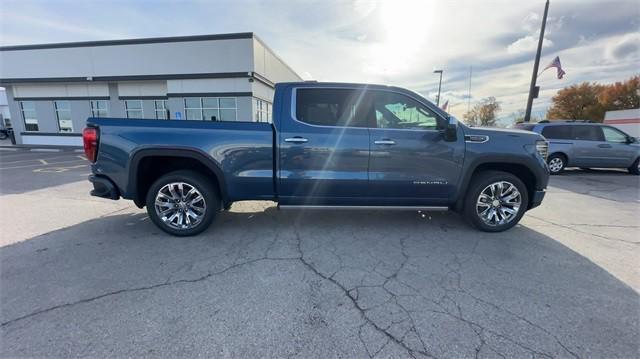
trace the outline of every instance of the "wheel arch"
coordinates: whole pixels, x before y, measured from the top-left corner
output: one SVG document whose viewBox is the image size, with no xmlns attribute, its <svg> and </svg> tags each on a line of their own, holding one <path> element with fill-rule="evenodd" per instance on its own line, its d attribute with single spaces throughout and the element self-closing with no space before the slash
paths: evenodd
<svg viewBox="0 0 640 359">
<path fill-rule="evenodd" d="M 144 207 L 146 194 L 152 182 L 161 176 L 167 173 L 182 169 L 187 169 L 194 170 L 210 178 L 224 205 L 228 203 L 228 194 L 224 174 L 219 164 L 203 151 L 191 148 L 159 148 L 158 147 L 136 150 L 130 157 L 128 171 L 128 178 L 127 191 L 134 202 L 139 208 Z M 156 165 L 162 163 L 162 168 Z"/>
<path fill-rule="evenodd" d="M 468 170 L 468 176 L 465 176 L 461 185 L 462 191 L 461 190 L 455 203 L 455 209 L 460 210 L 463 208 L 464 200 L 472 180 L 479 173 L 486 171 L 500 171 L 512 174 L 520 179 L 526 186 L 528 194 L 528 200 L 527 209 L 532 208 L 533 202 L 534 194 L 538 187 L 540 187 L 539 181 L 534 172 L 526 165 L 520 162 L 489 161 L 478 163 Z"/>
<path fill-rule="evenodd" d="M 547 156 L 547 159 L 553 157 L 551 156 L 558 155 L 563 156 L 565 160 L 567 163 L 567 165 L 569 161 L 569 157 L 567 153 L 563 151 L 555 151 L 551 153 Z"/>
</svg>

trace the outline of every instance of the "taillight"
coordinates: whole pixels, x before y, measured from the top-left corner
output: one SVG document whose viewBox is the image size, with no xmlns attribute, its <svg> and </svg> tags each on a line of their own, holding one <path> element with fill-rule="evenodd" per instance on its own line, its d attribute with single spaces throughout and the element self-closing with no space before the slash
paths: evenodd
<svg viewBox="0 0 640 359">
<path fill-rule="evenodd" d="M 83 141 L 84 151 L 87 158 L 90 162 L 94 163 L 97 157 L 98 143 L 98 139 L 99 135 L 98 133 L 98 129 L 93 127 L 88 127 L 83 130 Z"/>
</svg>

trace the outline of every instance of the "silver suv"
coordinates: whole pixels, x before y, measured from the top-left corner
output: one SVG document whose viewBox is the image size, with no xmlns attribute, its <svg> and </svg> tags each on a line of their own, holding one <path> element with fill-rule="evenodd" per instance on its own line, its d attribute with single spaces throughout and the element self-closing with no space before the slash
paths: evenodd
<svg viewBox="0 0 640 359">
<path fill-rule="evenodd" d="M 616 128 L 610 126 L 582 121 L 572 121 L 542 121 L 538 123 L 519 123 L 514 126 L 516 128 L 541 133 L 549 142 L 549 155 L 547 161 L 551 174 L 560 174 L 566 167 L 595 168 L 626 168 L 631 174 L 640 175 L 640 145 L 637 139 Z"/>
</svg>

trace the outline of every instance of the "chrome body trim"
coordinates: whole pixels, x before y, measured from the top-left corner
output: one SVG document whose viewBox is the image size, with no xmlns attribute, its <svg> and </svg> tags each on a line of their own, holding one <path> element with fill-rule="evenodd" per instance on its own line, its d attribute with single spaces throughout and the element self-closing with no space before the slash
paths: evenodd
<svg viewBox="0 0 640 359">
<path fill-rule="evenodd" d="M 347 206 L 325 205 L 278 205 L 278 208 L 283 209 L 307 209 L 330 210 L 407 210 L 430 211 L 448 211 L 450 207 L 444 206 Z"/>
</svg>

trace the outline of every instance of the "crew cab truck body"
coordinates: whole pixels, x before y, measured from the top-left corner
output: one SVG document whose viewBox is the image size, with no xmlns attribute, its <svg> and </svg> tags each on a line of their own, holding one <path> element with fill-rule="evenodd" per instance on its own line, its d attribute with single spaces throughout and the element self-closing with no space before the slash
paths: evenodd
<svg viewBox="0 0 640 359">
<path fill-rule="evenodd" d="M 89 118 L 83 136 L 87 155 L 92 164 L 92 195 L 112 199 L 131 199 L 140 208 L 146 206 L 151 219 L 162 229 L 174 235 L 194 235 L 207 228 L 219 210 L 228 209 L 233 202 L 247 200 L 275 200 L 280 207 L 294 206 L 308 208 L 370 208 L 440 210 L 453 209 L 462 213 L 471 224 L 484 231 L 502 231 L 515 225 L 526 211 L 540 204 L 544 196 L 549 174 L 545 159 L 547 144 L 541 135 L 526 131 L 473 128 L 465 126 L 416 93 L 397 87 L 357 84 L 302 82 L 276 84 L 273 106 L 273 123 L 119 119 L 105 118 Z"/>
</svg>

